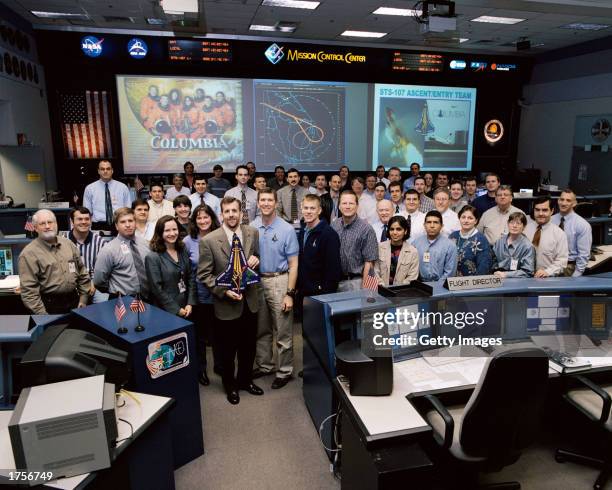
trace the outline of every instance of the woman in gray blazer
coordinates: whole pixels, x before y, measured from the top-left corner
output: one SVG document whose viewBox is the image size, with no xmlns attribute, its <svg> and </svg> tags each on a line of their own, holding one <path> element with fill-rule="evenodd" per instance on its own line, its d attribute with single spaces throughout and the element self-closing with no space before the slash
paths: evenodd
<svg viewBox="0 0 612 490">
<path fill-rule="evenodd" d="M 151 290 L 150 296 L 153 302 L 162 309 L 182 317 L 187 317 L 191 314 L 193 305 L 197 304 L 197 294 L 195 281 L 192 273 L 188 252 L 179 238 L 180 223 L 172 216 L 163 216 L 156 222 L 155 231 L 150 246 L 154 253 L 146 255 L 145 262 L 145 267 L 149 285 Z"/>
<path fill-rule="evenodd" d="M 406 284 L 413 280 L 417 279 L 419 274 L 419 262 L 418 253 L 415 247 L 409 244 L 407 240 L 410 234 L 410 226 L 404 216 L 396 215 L 389 220 L 386 236 L 381 237 L 385 240 L 379 243 L 379 258 L 375 264 L 375 272 L 381 283 L 385 285 L 395 285 Z"/>
</svg>

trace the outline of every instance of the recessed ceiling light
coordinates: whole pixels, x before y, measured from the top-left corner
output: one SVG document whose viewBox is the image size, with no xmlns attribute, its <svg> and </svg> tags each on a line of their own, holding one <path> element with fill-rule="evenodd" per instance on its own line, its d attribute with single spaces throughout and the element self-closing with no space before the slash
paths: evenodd
<svg viewBox="0 0 612 490">
<path fill-rule="evenodd" d="M 351 37 L 374 38 L 381 38 L 387 35 L 388 33 L 375 32 L 365 31 L 349 30 L 345 30 L 340 36 Z"/>
<path fill-rule="evenodd" d="M 30 11 L 33 15 L 40 18 L 55 19 L 73 19 L 88 20 L 89 16 L 85 14 L 81 13 L 61 13 L 57 12 L 37 11 Z"/>
<path fill-rule="evenodd" d="M 249 29 L 255 31 L 278 32 L 291 33 L 296 30 L 296 26 L 283 25 L 279 26 L 271 25 L 254 25 L 249 26 Z"/>
<path fill-rule="evenodd" d="M 596 31 L 606 29 L 610 27 L 610 25 L 590 23 L 573 23 L 561 26 L 559 28 L 574 30 L 585 30 Z"/>
<path fill-rule="evenodd" d="M 315 9 L 319 6 L 320 2 L 316 1 L 296 0 L 263 0 L 262 4 L 263 6 L 280 7 L 292 8 L 305 9 Z"/>
<path fill-rule="evenodd" d="M 501 24 L 505 24 L 510 25 L 519 23 L 527 19 L 513 18 L 506 17 L 488 16 L 482 16 L 472 19 L 472 22 L 492 23 Z"/>
<path fill-rule="evenodd" d="M 181 15 L 187 12 L 192 13 L 199 13 L 198 4 L 198 0 L 161 0 L 161 5 L 164 12 L 168 14 L 177 14 Z"/>
<path fill-rule="evenodd" d="M 469 41 L 469 38 L 459 38 L 459 43 L 463 43 Z"/>
<path fill-rule="evenodd" d="M 163 25 L 167 22 L 163 19 L 159 18 L 147 18 L 146 20 L 149 25 Z"/>
<path fill-rule="evenodd" d="M 400 16 L 420 16 L 423 12 L 420 10 L 408 9 L 396 8 L 384 7 L 380 7 L 371 13 L 379 15 Z"/>
</svg>

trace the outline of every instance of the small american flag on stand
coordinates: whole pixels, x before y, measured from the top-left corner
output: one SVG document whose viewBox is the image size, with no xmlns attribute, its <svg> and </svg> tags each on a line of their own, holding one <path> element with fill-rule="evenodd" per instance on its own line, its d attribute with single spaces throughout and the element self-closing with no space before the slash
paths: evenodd
<svg viewBox="0 0 612 490">
<path fill-rule="evenodd" d="M 363 281 L 363 285 L 365 289 L 373 290 L 374 291 L 378 291 L 378 287 L 379 283 L 378 279 L 375 274 L 373 270 L 370 268 L 368 275 L 364 277 Z"/>
<path fill-rule="evenodd" d="M 145 312 L 146 308 L 144 303 L 139 297 L 135 297 L 131 302 L 129 306 L 130 310 L 135 313 L 138 312 L 142 313 Z"/>
<path fill-rule="evenodd" d="M 120 295 L 117 299 L 114 311 L 117 322 L 119 323 L 125 315 L 126 313 L 126 309 L 124 304 L 121 298 L 121 296 Z"/>
<path fill-rule="evenodd" d="M 136 176 L 134 183 L 135 190 L 138 192 L 140 192 L 144 187 L 144 186 L 142 182 L 139 178 L 139 176 Z"/>
<path fill-rule="evenodd" d="M 107 91 L 83 91 L 59 94 L 59 100 L 62 128 L 66 157 L 70 159 L 112 158 L 113 154 L 111 138 L 111 124 L 109 106 L 109 96 Z"/>
<path fill-rule="evenodd" d="M 35 230 L 35 228 L 32 221 L 32 216 L 28 216 L 25 223 L 24 227 L 24 231 L 25 230 L 29 232 L 34 232 Z"/>
</svg>

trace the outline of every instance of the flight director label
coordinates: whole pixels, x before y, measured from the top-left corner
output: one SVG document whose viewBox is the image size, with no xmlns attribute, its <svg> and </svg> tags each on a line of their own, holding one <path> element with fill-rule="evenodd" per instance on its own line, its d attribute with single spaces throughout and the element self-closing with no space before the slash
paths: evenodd
<svg viewBox="0 0 612 490">
<path fill-rule="evenodd" d="M 146 56 L 148 51 L 148 47 L 144 40 L 138 38 L 134 38 L 129 41 L 127 46 L 128 52 L 131 57 L 135 59 L 142 59 Z"/>
</svg>

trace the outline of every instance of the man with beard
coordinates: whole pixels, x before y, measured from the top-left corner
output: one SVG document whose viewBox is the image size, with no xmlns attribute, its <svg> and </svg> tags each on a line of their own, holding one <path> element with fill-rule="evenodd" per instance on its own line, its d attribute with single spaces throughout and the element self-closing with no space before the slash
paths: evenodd
<svg viewBox="0 0 612 490">
<path fill-rule="evenodd" d="M 159 101 L 148 113 L 146 119 L 143 119 L 142 123 L 145 128 L 153 134 L 168 135 L 172 133 L 172 129 L 170 119 L 170 112 L 169 99 L 168 95 L 164 94 L 160 96 Z"/>
<path fill-rule="evenodd" d="M 27 245 L 20 254 L 19 263 L 21 298 L 25 307 L 34 314 L 60 314 L 67 313 L 73 308 L 86 306 L 89 298 L 89 293 L 92 289 L 90 276 L 82 261 L 76 246 L 68 239 L 57 235 L 58 230 L 56 217 L 53 212 L 47 209 L 41 209 L 33 215 L 32 222 L 39 236 Z"/>
<path fill-rule="evenodd" d="M 155 85 L 150 85 L 148 93 L 141 101 L 140 108 L 140 113 L 141 121 L 145 121 L 148 117 L 150 113 L 157 105 L 160 99 L 159 94 L 159 88 Z"/>
<path fill-rule="evenodd" d="M 235 119 L 235 115 L 234 111 L 232 107 L 226 99 L 224 92 L 218 91 L 215 95 L 214 107 L 219 111 L 221 117 L 223 128 L 224 130 L 230 128 L 234 125 Z"/>
</svg>

